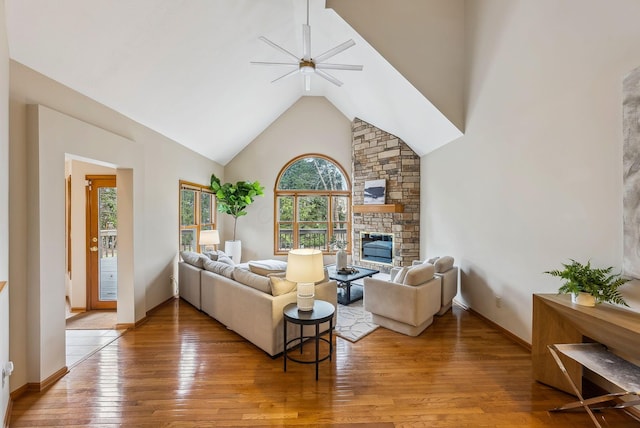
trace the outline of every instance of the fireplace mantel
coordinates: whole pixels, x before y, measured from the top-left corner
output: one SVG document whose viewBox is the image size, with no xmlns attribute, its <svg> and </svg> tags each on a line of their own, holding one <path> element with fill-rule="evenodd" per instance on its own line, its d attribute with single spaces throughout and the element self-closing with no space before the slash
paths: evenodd
<svg viewBox="0 0 640 428">
<path fill-rule="evenodd" d="M 404 213 L 404 205 L 396 203 L 394 204 L 377 204 L 355 205 L 353 207 L 353 213 Z"/>
</svg>

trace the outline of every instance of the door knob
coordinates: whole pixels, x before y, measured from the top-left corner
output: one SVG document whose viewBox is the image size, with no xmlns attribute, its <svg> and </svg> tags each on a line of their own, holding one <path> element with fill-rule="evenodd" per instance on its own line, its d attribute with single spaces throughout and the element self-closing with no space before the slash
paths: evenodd
<svg viewBox="0 0 640 428">
<path fill-rule="evenodd" d="M 96 252 L 98 251 L 98 247 L 96 246 L 92 246 L 94 247 L 90 247 L 90 251 L 92 252 Z"/>
</svg>

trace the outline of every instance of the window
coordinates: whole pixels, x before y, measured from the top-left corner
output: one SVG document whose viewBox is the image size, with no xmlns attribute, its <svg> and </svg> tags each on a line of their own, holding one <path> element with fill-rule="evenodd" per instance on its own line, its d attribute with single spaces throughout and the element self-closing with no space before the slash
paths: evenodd
<svg viewBox="0 0 640 428">
<path fill-rule="evenodd" d="M 325 254 L 331 252 L 330 243 L 332 238 L 348 242 L 351 232 L 351 191 L 348 177 L 341 166 L 333 160 L 325 156 L 317 154 L 308 154 L 293 159 L 281 170 L 276 183 L 274 195 L 275 225 L 274 250 L 275 254 L 285 254 L 292 248 L 310 248 L 322 250 Z"/>
<path fill-rule="evenodd" d="M 198 242 L 200 230 L 210 230 L 215 228 L 215 198 L 211 189 L 206 186 L 180 181 L 180 224 L 179 228 L 180 238 L 180 251 L 199 251 L 200 249 Z"/>
</svg>

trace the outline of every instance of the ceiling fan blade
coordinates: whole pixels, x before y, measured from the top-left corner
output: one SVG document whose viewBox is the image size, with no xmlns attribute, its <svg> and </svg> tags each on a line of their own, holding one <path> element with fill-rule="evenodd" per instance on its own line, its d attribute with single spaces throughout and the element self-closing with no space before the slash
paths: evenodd
<svg viewBox="0 0 640 428">
<path fill-rule="evenodd" d="M 296 75 L 299 71 L 299 69 L 296 69 L 283 75 L 277 78 L 270 83 L 274 83 L 276 82 L 294 75 L 295 73 Z"/>
<path fill-rule="evenodd" d="M 252 61 L 249 63 L 256 65 L 278 66 L 294 66 L 298 67 L 300 65 L 297 63 L 291 63 L 271 62 L 264 62 L 256 61 Z"/>
<path fill-rule="evenodd" d="M 270 46 L 288 55 L 295 59 L 297 61 L 299 61 L 299 58 L 287 50 L 273 42 L 263 36 L 260 36 L 259 39 L 260 40 L 264 42 Z"/>
<path fill-rule="evenodd" d="M 360 65 L 354 65 L 338 64 L 322 63 L 320 64 L 316 64 L 316 69 L 332 69 L 341 70 L 362 71 L 364 66 Z"/>
<path fill-rule="evenodd" d="M 320 76 L 339 87 L 344 83 L 329 74 L 323 71 L 316 68 L 315 73 Z"/>
<path fill-rule="evenodd" d="M 355 45 L 354 39 L 351 39 L 329 50 L 314 58 L 314 62 L 317 64 L 330 58 Z"/>
<path fill-rule="evenodd" d="M 311 76 L 310 74 L 306 74 L 304 77 L 305 83 L 305 91 L 310 91 L 311 89 Z"/>
<path fill-rule="evenodd" d="M 306 60 L 310 60 L 311 56 L 311 43 L 310 26 L 306 24 L 303 24 L 303 58 Z"/>
</svg>

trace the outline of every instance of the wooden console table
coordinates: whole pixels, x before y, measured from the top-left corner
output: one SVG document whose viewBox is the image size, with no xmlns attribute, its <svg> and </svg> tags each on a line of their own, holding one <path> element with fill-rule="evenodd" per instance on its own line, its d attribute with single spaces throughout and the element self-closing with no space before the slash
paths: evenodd
<svg viewBox="0 0 640 428">
<path fill-rule="evenodd" d="M 611 351 L 628 360 L 637 364 L 640 359 L 640 313 L 607 304 L 600 304 L 593 307 L 585 307 L 571 303 L 570 295 L 544 294 L 533 294 L 532 362 L 534 379 L 540 382 L 572 394 L 573 390 L 548 350 L 546 345 L 567 343 L 598 342 L 607 346 Z M 577 380 L 582 378 L 582 366 L 574 361 L 566 361 L 565 366 L 572 379 Z M 576 382 L 577 387 L 582 391 L 582 382 Z"/>
</svg>

